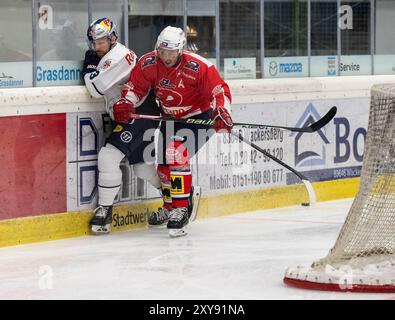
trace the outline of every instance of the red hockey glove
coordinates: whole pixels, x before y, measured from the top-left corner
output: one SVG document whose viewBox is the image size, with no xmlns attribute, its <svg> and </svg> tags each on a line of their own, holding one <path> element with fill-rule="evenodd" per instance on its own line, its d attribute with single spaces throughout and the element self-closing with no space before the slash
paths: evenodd
<svg viewBox="0 0 395 320">
<path fill-rule="evenodd" d="M 135 113 L 135 108 L 133 103 L 128 100 L 124 98 L 121 98 L 120 100 L 116 102 L 113 106 L 113 114 L 115 122 L 128 123 Z"/>
<path fill-rule="evenodd" d="M 226 132 L 230 133 L 233 126 L 233 121 L 228 111 L 225 107 L 217 107 L 214 111 L 211 116 L 211 119 L 215 121 L 215 122 L 213 126 L 216 132 L 222 131 L 220 132 Z"/>
</svg>

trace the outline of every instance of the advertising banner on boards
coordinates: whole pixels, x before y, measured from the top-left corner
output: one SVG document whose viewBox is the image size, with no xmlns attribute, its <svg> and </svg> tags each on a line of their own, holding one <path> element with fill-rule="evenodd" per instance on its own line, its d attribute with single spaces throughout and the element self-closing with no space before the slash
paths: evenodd
<svg viewBox="0 0 395 320">
<path fill-rule="evenodd" d="M 368 97 L 359 99 L 342 99 L 330 100 L 266 103 L 232 106 L 234 121 L 247 123 L 268 124 L 296 127 L 307 126 L 317 121 L 333 106 L 337 106 L 338 112 L 334 119 L 325 127 L 314 133 L 298 133 L 267 127 L 257 127 L 249 126 L 234 128 L 252 142 L 271 154 L 304 174 L 312 181 L 323 181 L 346 178 L 359 177 L 363 158 L 364 144 L 368 120 L 369 102 Z M 244 143 L 239 142 L 238 138 L 224 134 L 212 138 L 206 147 L 200 151 L 198 157 L 199 171 L 206 173 L 199 176 L 199 183 L 207 193 L 211 193 L 283 186 L 300 182 L 296 176 Z"/>
</svg>

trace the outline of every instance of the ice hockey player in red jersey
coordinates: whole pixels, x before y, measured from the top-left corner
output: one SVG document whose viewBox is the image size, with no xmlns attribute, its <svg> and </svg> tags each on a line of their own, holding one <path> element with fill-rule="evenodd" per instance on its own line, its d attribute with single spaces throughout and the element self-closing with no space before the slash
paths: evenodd
<svg viewBox="0 0 395 320">
<path fill-rule="evenodd" d="M 158 149 L 158 174 L 162 182 L 162 192 L 164 199 L 164 205 L 161 211 L 149 217 L 149 225 L 157 225 L 166 223 L 171 237 L 181 236 L 186 234 L 185 226 L 189 223 L 188 204 L 192 183 L 192 177 L 190 165 L 190 159 L 205 143 L 214 132 L 230 132 L 233 124 L 230 112 L 231 94 L 228 86 L 220 76 L 214 65 L 206 59 L 196 54 L 183 50 L 186 40 L 184 32 L 179 28 L 168 26 L 159 35 L 156 43 L 155 50 L 142 56 L 131 73 L 129 80 L 122 90 L 122 99 L 113 106 L 119 117 L 118 121 L 128 122 L 136 111 L 136 107 L 152 88 L 165 116 L 172 118 L 192 118 L 216 121 L 213 127 L 204 142 L 197 138 L 198 130 L 207 130 L 207 127 L 194 124 L 190 124 L 170 122 L 162 122 L 160 127 L 161 137 Z M 172 135 L 168 134 L 170 123 L 175 130 Z"/>
</svg>

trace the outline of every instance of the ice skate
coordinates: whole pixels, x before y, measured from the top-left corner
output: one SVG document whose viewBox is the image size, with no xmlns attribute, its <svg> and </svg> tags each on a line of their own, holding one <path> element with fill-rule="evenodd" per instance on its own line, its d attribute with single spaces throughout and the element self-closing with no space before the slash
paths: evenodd
<svg viewBox="0 0 395 320">
<path fill-rule="evenodd" d="M 157 227 L 164 226 L 168 221 L 170 217 L 170 212 L 167 208 L 163 207 L 159 207 L 157 212 L 151 213 L 151 214 L 148 218 L 148 226 L 151 227 Z"/>
<path fill-rule="evenodd" d="M 174 209 L 170 211 L 170 218 L 167 224 L 167 228 L 169 229 L 169 236 L 172 237 L 179 237 L 187 235 L 187 230 L 186 232 L 185 228 L 189 222 L 189 219 L 188 208 L 184 207 L 180 207 Z"/>
<path fill-rule="evenodd" d="M 90 222 L 91 226 L 91 229 L 93 233 L 98 235 L 102 234 L 106 234 L 110 233 L 111 229 L 112 217 L 112 206 L 98 206 L 94 211 L 94 216 Z"/>
</svg>

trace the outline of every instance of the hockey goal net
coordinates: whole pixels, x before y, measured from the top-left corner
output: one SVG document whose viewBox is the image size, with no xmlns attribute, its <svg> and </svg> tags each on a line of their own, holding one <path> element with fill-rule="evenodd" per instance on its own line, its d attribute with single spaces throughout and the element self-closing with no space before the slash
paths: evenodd
<svg viewBox="0 0 395 320">
<path fill-rule="evenodd" d="M 375 292 L 395 292 L 395 84 L 391 85 L 377 85 L 372 88 L 371 103 L 367 136 L 366 141 L 359 190 L 335 244 L 326 257 L 313 263 L 308 267 L 300 266 L 287 268 L 284 280 L 286 284 L 302 288 L 323 290 L 340 291 Z"/>
</svg>

